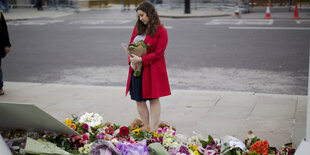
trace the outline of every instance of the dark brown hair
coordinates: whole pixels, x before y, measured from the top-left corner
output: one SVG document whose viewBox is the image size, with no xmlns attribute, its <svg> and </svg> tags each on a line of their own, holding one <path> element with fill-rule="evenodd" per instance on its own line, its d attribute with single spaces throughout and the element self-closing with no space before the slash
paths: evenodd
<svg viewBox="0 0 310 155">
<path fill-rule="evenodd" d="M 139 9 L 140 10 L 146 13 L 146 14 L 149 18 L 149 21 L 146 26 L 144 23 L 139 20 L 139 15 L 135 26 L 137 30 L 139 35 L 145 34 L 150 35 L 151 33 L 154 37 L 155 36 L 157 29 L 158 26 L 162 26 L 160 21 L 156 10 L 152 3 L 148 2 L 149 1 L 145 1 L 141 3 L 136 10 L 136 13 Z"/>
</svg>

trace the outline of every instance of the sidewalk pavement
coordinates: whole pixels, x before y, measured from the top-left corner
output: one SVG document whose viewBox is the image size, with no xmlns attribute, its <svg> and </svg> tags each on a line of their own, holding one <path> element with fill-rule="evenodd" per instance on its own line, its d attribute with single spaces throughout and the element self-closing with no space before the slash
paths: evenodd
<svg viewBox="0 0 310 155">
<path fill-rule="evenodd" d="M 112 15 L 116 17 L 119 15 L 124 16 L 121 12 L 122 5 L 113 4 L 108 8 L 99 8 L 83 9 L 61 8 L 57 10 L 52 8 L 46 9 L 43 11 L 39 11 L 35 8 L 15 8 L 11 9 L 9 13 L 4 13 L 6 20 L 10 21 L 11 20 L 16 20 L 39 19 L 46 18 L 50 19 L 68 16 L 69 15 L 91 11 L 96 11 L 105 10 L 105 14 L 108 16 Z M 234 9 L 224 9 L 220 10 L 215 8 L 210 7 L 206 8 L 192 9 L 190 14 L 185 14 L 183 8 L 179 8 L 171 9 L 166 7 L 162 7 L 158 6 L 157 9 L 159 16 L 163 18 L 200 18 L 221 17 L 234 18 Z M 280 8 L 273 7 L 271 10 L 271 17 L 274 19 L 293 19 L 294 10 L 290 11 L 290 13 L 288 8 Z M 255 8 L 250 8 L 250 13 L 242 13 L 240 18 L 259 18 L 264 19 L 266 7 L 257 7 Z M 303 8 L 299 10 L 299 15 L 301 19 L 310 19 L 310 8 Z M 106 11 L 110 9 L 112 11 Z"/>
<path fill-rule="evenodd" d="M 281 147 L 283 144 L 291 142 L 297 147 L 306 134 L 306 116 L 307 96 L 271 94 L 265 94 L 249 92 L 200 91 L 190 90 L 172 90 L 171 96 L 161 98 L 161 103 L 162 109 L 160 121 L 175 126 L 178 132 L 189 136 L 193 135 L 193 131 L 207 137 L 209 134 L 216 138 L 220 138 L 226 135 L 231 135 L 243 140 L 247 137 L 247 131 L 252 130 L 254 134 L 263 140 L 268 140 L 271 146 Z M 62 123 L 66 118 L 70 118 L 72 114 L 81 115 L 87 112 L 97 112 L 104 116 L 105 121 L 109 121 L 121 125 L 129 125 L 134 119 L 139 117 L 136 108 L 135 102 L 131 100 L 129 96 L 125 96 L 125 87 L 88 86 L 78 85 L 45 84 L 40 83 L 5 82 L 5 95 L 0 97 L 0 103 L 11 103 L 34 104 L 54 117 Z"/>
</svg>

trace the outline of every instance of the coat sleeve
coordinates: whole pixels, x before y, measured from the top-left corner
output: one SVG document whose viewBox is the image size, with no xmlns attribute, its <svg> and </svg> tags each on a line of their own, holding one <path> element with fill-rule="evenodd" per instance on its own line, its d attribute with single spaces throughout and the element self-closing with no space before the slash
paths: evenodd
<svg viewBox="0 0 310 155">
<path fill-rule="evenodd" d="M 134 26 L 133 32 L 131 37 L 130 42 L 128 45 L 133 42 L 134 39 L 136 35 L 136 28 Z M 128 54 L 128 63 L 130 66 L 130 58 Z"/>
<path fill-rule="evenodd" d="M 9 36 L 6 22 L 4 17 L 1 12 L 1 23 L 2 33 L 1 35 L 3 36 L 1 36 L 3 40 L 3 43 L 4 47 L 11 47 L 10 41 L 9 40 Z"/>
<path fill-rule="evenodd" d="M 168 42 L 168 39 L 167 30 L 163 27 L 157 32 L 159 36 L 158 38 L 158 42 L 156 46 L 155 51 L 151 53 L 144 56 L 142 56 L 142 59 L 143 65 L 149 65 L 158 60 L 164 56 L 166 47 Z"/>
</svg>

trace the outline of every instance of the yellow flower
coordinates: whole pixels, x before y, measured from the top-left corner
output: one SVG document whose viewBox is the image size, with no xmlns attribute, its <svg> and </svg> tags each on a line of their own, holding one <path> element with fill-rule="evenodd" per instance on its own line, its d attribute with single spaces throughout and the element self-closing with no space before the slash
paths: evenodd
<svg viewBox="0 0 310 155">
<path fill-rule="evenodd" d="M 140 132 L 140 128 L 136 129 L 131 131 L 134 133 L 139 134 Z"/>
<path fill-rule="evenodd" d="M 158 137 L 159 135 L 155 132 L 153 132 L 153 137 Z"/>
<path fill-rule="evenodd" d="M 65 124 L 68 126 L 70 126 L 72 124 L 72 120 L 68 118 L 68 119 L 65 120 Z"/>
<path fill-rule="evenodd" d="M 71 124 L 70 127 L 71 128 L 74 130 L 76 129 L 76 125 L 75 124 Z"/>
<path fill-rule="evenodd" d="M 198 147 L 192 144 L 188 146 L 190 147 L 189 148 L 193 151 L 197 151 L 198 149 Z"/>
<path fill-rule="evenodd" d="M 196 149 L 194 152 L 195 155 L 200 155 L 200 154 Z"/>
</svg>

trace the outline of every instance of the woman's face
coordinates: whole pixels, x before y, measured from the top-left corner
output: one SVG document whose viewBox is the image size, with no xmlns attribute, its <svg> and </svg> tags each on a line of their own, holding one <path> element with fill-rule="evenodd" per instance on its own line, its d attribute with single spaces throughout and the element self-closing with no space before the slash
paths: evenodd
<svg viewBox="0 0 310 155">
<path fill-rule="evenodd" d="M 137 13 L 139 19 L 142 23 L 146 25 L 147 23 L 148 25 L 149 19 L 149 18 L 145 12 L 141 10 L 138 10 Z"/>
</svg>

